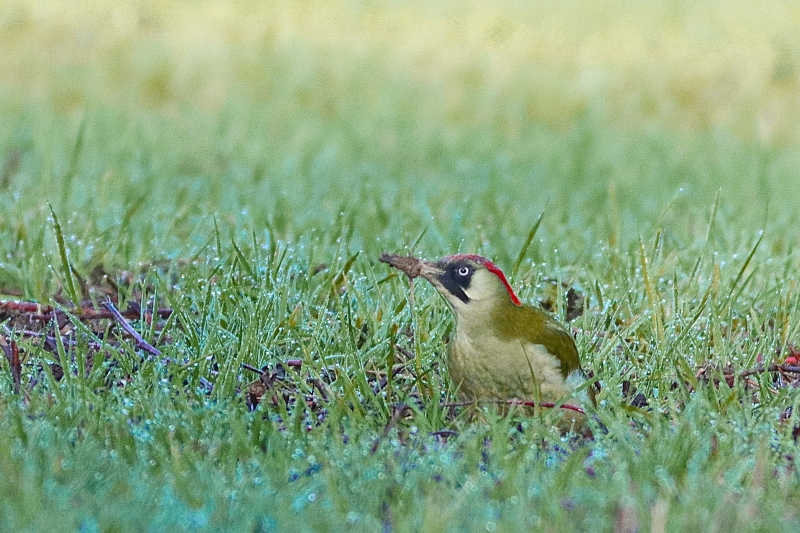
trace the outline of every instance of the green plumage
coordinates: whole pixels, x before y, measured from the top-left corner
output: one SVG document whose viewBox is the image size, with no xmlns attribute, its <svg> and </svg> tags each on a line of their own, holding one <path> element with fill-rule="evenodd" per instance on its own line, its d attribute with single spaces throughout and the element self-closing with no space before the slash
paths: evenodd
<svg viewBox="0 0 800 533">
<path fill-rule="evenodd" d="M 492 313 L 493 322 L 491 330 L 497 332 L 498 337 L 508 339 L 519 339 L 535 345 L 542 345 L 559 360 L 561 374 L 566 379 L 569 374 L 581 368 L 578 352 L 573 338 L 560 324 L 544 311 L 528 305 L 518 306 L 508 301 L 507 305 L 497 306 L 496 312 Z"/>
<path fill-rule="evenodd" d="M 456 331 L 449 348 L 448 363 L 451 378 L 463 399 L 504 399 L 513 398 L 557 401 L 571 395 L 575 380 L 569 385 L 571 374 L 582 376 L 578 353 L 573 338 L 566 329 L 544 311 L 527 305 L 517 306 L 505 297 L 475 306 L 471 302 L 471 312 L 456 314 Z"/>
</svg>

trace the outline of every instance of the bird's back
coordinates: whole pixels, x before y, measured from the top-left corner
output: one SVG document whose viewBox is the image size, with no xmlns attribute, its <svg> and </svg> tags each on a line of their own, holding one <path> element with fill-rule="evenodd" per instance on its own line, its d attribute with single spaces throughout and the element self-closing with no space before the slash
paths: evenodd
<svg viewBox="0 0 800 533">
<path fill-rule="evenodd" d="M 565 378 L 575 371 L 581 368 L 579 356 L 573 337 L 563 326 L 543 310 L 527 305 L 515 306 L 507 312 L 520 314 L 521 318 L 515 320 L 503 319 L 501 314 L 496 315 L 498 319 L 495 327 L 502 337 L 509 338 L 516 338 L 523 339 L 527 343 L 544 346 L 550 354 L 560 354 L 559 361 L 561 374 Z"/>
</svg>

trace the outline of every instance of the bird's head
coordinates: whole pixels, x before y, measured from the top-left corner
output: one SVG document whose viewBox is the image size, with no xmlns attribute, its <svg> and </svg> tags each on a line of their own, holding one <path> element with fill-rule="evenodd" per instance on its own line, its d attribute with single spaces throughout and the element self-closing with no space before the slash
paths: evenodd
<svg viewBox="0 0 800 533">
<path fill-rule="evenodd" d="M 513 291 L 502 271 L 491 261 L 481 256 L 468 254 L 460 254 L 446 257 L 436 262 L 422 261 L 420 275 L 429 281 L 445 299 L 457 315 L 462 315 L 471 311 L 485 311 L 499 304 L 521 305 L 520 301 Z"/>
</svg>

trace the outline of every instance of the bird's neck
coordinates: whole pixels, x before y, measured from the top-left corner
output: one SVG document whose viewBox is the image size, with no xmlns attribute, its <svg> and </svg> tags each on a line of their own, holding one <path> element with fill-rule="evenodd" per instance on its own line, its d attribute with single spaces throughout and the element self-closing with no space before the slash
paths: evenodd
<svg viewBox="0 0 800 533">
<path fill-rule="evenodd" d="M 483 302 L 472 302 L 455 310 L 456 324 L 457 333 L 469 336 L 478 335 L 485 335 L 499 321 L 503 320 L 505 315 L 515 312 L 516 307 L 510 300 L 507 302 L 503 301 Z M 512 319 L 509 315 L 508 319 Z"/>
</svg>

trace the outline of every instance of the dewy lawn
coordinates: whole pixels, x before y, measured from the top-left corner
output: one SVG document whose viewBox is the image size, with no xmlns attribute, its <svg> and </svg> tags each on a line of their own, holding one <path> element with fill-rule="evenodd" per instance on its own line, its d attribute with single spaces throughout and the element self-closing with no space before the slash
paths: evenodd
<svg viewBox="0 0 800 533">
<path fill-rule="evenodd" d="M 783 2 L 634 5 L 588 0 L 571 5 L 505 2 L 492 5 L 254 2 L 8 1 L 0 9 L 0 298 L 0 367 L 0 529 L 7 531 L 752 531 L 795 531 L 800 528 L 796 356 L 800 340 L 797 199 L 800 195 L 800 12 Z M 383 251 L 434 259 L 455 252 L 479 253 L 503 268 L 520 299 L 545 307 L 573 333 L 583 362 L 601 385 L 589 440 L 571 438 L 551 429 L 552 411 L 499 413 L 493 406 L 447 407 L 455 398 L 443 356 L 454 325 L 448 309 L 431 287 L 409 282 L 377 260 Z"/>
</svg>

